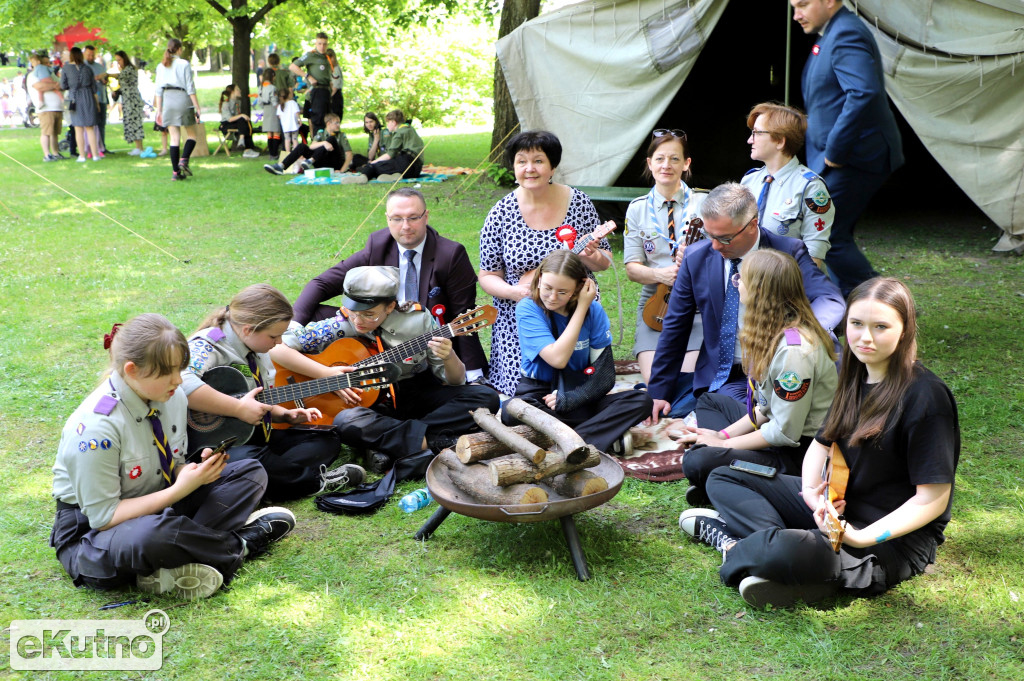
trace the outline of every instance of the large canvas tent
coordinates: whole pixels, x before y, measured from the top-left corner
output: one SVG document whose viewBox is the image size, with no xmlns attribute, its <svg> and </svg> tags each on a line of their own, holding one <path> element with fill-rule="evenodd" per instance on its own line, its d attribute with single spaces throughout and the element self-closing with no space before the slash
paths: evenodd
<svg viewBox="0 0 1024 681">
<path fill-rule="evenodd" d="M 523 128 L 555 131 L 568 151 L 559 169 L 559 180 L 575 185 L 609 185 L 614 183 L 663 115 L 692 70 L 713 31 L 731 30 L 731 26 L 718 26 L 729 0 L 696 0 L 676 2 L 665 0 L 590 0 L 541 15 L 500 40 L 496 50 Z M 1024 4 L 1016 0 L 861 0 L 846 4 L 869 25 L 882 51 L 888 94 L 921 143 L 962 190 L 1004 231 L 994 250 L 1024 250 Z M 738 87 L 738 64 L 749 63 L 758 46 L 736 45 L 736 64 L 722 64 L 721 88 Z M 790 69 L 795 88 L 799 89 L 799 62 Z M 781 17 L 788 0 L 772 0 Z M 778 31 L 785 42 L 784 23 L 778 21 Z"/>
</svg>

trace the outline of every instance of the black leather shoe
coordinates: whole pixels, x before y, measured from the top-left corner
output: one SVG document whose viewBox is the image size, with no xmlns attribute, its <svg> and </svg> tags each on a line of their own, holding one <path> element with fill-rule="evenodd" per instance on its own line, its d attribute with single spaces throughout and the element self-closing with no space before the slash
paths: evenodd
<svg viewBox="0 0 1024 681">
<path fill-rule="evenodd" d="M 392 459 L 388 455 L 381 452 L 373 451 L 369 451 L 366 457 L 367 469 L 371 472 L 378 474 L 382 474 L 388 471 L 393 465 Z"/>
</svg>

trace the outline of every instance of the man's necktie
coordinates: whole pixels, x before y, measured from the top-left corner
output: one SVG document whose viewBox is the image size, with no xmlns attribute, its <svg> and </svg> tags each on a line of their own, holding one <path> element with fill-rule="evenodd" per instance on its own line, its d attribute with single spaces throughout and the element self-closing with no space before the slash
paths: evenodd
<svg viewBox="0 0 1024 681">
<path fill-rule="evenodd" d="M 265 387 L 257 361 L 255 352 L 250 351 L 246 356 L 247 362 L 253 377 L 258 387 Z M 265 441 L 269 442 L 271 431 L 271 416 L 269 410 L 263 414 L 262 420 L 262 427 Z"/>
<path fill-rule="evenodd" d="M 713 392 L 719 389 L 728 379 L 734 362 L 736 337 L 738 323 L 739 297 L 738 288 L 732 285 L 732 279 L 738 272 L 738 268 L 741 260 L 737 258 L 730 260 L 729 276 L 726 283 L 726 290 L 725 305 L 721 322 L 720 337 L 720 354 L 717 372 L 709 390 Z"/>
<path fill-rule="evenodd" d="M 160 454 L 161 468 L 161 472 L 165 482 L 165 487 L 169 487 L 173 484 L 176 474 L 174 470 L 175 464 L 173 457 L 170 451 L 169 445 L 156 410 L 151 408 L 147 416 L 151 424 L 155 442 Z"/>
<path fill-rule="evenodd" d="M 417 253 L 412 250 L 406 250 L 404 254 L 408 263 L 407 266 L 404 290 L 405 302 L 417 302 L 419 296 L 418 292 L 419 288 L 418 274 L 414 259 Z"/>
</svg>

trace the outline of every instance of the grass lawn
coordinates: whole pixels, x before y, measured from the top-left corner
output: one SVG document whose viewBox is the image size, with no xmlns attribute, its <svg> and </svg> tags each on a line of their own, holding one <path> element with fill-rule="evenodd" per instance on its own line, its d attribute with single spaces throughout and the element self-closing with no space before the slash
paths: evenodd
<svg viewBox="0 0 1024 681">
<path fill-rule="evenodd" d="M 959 401 L 964 443 L 951 525 L 933 570 L 873 600 L 842 600 L 831 610 L 754 611 L 717 578 L 717 554 L 688 542 L 676 526 L 686 484 L 627 482 L 613 501 L 576 518 L 593 579 L 578 583 L 557 523 L 494 524 L 452 515 L 426 544 L 411 539 L 430 511 L 406 515 L 393 502 L 371 517 L 341 517 L 318 512 L 310 499 L 290 504 L 300 525 L 266 557 L 245 565 L 227 592 L 194 604 L 162 596 L 110 611 L 97 608 L 139 595 L 74 589 L 47 545 L 53 514 L 51 469 L 63 421 L 98 381 L 106 361 L 101 335 L 114 323 L 145 311 L 162 312 L 189 334 L 204 314 L 250 283 L 269 282 L 294 298 L 309 279 L 360 246 L 370 232 L 385 225 L 379 202 L 387 186 L 293 187 L 261 170 L 265 159 L 196 159 L 190 181 L 171 184 L 167 159 L 140 160 L 119 154 L 98 163 L 41 163 L 36 130 L 0 131 L 0 429 L 0 473 L 6 502 L 0 508 L 0 621 L 6 630 L 11 620 L 43 618 L 137 619 L 154 607 L 170 615 L 161 672 L 117 674 L 117 678 L 190 679 L 838 679 L 1024 679 L 1024 497 L 1021 468 L 1024 359 L 1017 324 L 1024 306 L 1024 260 L 989 252 L 997 232 L 980 213 L 911 210 L 868 216 L 859 231 L 874 265 L 909 282 L 921 307 L 921 357 L 951 387 Z M 434 227 L 465 244 L 475 262 L 479 229 L 487 210 L 502 193 L 485 180 L 461 187 L 458 179 L 424 187 Z M 475 166 L 488 149 L 489 132 L 426 131 L 428 162 Z M 620 262 L 617 289 L 614 270 L 599 275 L 614 328 L 619 295 L 627 318 L 617 357 L 629 355 L 638 287 L 627 281 Z M 4 678 L 44 678 L 37 673 L 12 671 L 6 653 L 0 662 Z M 115 678 L 106 674 L 62 672 L 45 678 Z M 107 135 L 116 151 L 120 129 L 111 125 Z M 401 484 L 401 494 L 421 485 Z"/>
</svg>

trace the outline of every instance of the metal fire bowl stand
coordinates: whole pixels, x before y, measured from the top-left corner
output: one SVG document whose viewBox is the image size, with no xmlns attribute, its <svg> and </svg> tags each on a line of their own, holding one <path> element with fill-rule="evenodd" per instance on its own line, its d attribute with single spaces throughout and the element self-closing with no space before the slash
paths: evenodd
<svg viewBox="0 0 1024 681">
<path fill-rule="evenodd" d="M 560 498 L 548 489 L 550 495 L 557 497 L 543 503 L 505 506 L 481 503 L 475 498 L 456 487 L 451 479 L 449 470 L 436 459 L 431 462 L 426 473 L 426 482 L 431 495 L 441 505 L 414 535 L 416 540 L 427 540 L 452 512 L 487 521 L 514 523 L 537 522 L 556 519 L 560 522 L 579 581 L 589 580 L 590 575 L 581 546 L 573 515 L 598 506 L 614 497 L 621 488 L 625 475 L 616 460 L 601 452 L 601 464 L 588 470 L 606 479 L 609 487 L 604 491 L 576 498 Z"/>
</svg>

